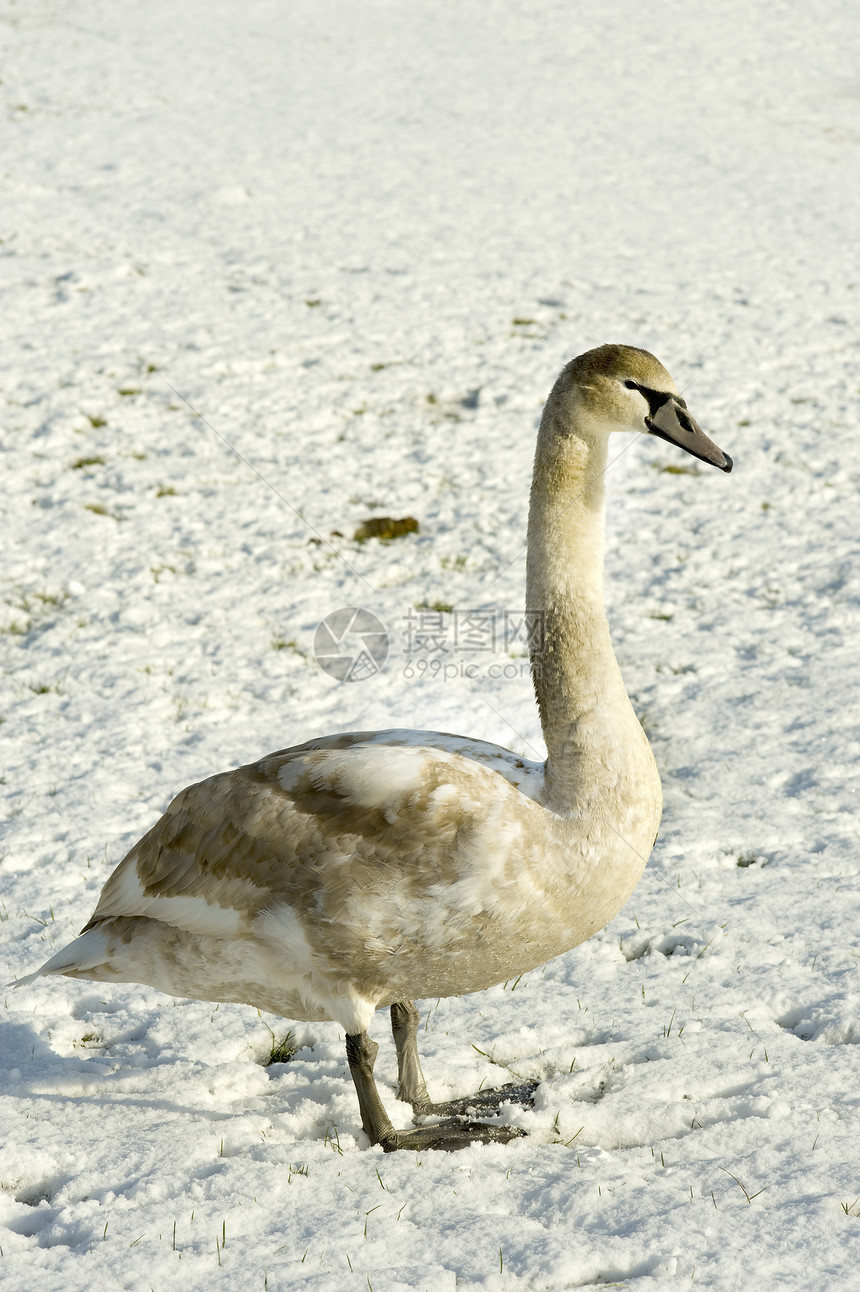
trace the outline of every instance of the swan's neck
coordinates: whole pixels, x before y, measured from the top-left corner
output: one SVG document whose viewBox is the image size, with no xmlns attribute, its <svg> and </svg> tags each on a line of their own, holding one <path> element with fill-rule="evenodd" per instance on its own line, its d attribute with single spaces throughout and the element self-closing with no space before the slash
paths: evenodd
<svg viewBox="0 0 860 1292">
<path fill-rule="evenodd" d="M 608 435 L 591 433 L 551 399 L 545 411 L 538 439 L 529 514 L 526 610 L 532 629 L 531 654 L 532 673 L 548 756 L 546 770 L 547 806 L 559 812 L 576 811 L 596 791 L 607 774 L 615 780 L 617 754 L 634 735 L 638 743 L 643 735 L 630 705 L 611 644 L 603 597 L 605 482 Z"/>
</svg>

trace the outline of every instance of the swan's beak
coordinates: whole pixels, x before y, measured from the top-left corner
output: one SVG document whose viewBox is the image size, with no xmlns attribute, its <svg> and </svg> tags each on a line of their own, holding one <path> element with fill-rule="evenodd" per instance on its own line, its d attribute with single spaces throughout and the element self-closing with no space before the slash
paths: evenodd
<svg viewBox="0 0 860 1292">
<path fill-rule="evenodd" d="M 652 434 L 678 446 L 693 456 L 726 472 L 731 472 L 733 465 L 732 458 L 710 440 L 686 409 L 670 396 L 645 421 Z"/>
</svg>

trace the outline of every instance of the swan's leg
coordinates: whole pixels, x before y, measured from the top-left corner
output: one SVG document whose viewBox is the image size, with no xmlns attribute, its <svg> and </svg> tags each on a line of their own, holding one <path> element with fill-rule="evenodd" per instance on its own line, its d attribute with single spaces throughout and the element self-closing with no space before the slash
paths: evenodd
<svg viewBox="0 0 860 1292">
<path fill-rule="evenodd" d="M 380 1144 L 385 1152 L 401 1149 L 423 1150 L 428 1149 L 457 1150 L 475 1142 L 507 1142 L 524 1134 L 519 1128 L 465 1122 L 431 1125 L 405 1131 L 395 1131 L 383 1105 L 373 1075 L 373 1070 L 378 1048 L 366 1031 L 358 1034 L 346 1034 L 347 1059 L 358 1097 L 363 1128 L 373 1144 Z"/>
<path fill-rule="evenodd" d="M 416 1111 L 431 1107 L 431 1103 L 421 1065 L 417 1045 L 417 1032 L 420 1013 L 412 1001 L 393 1003 L 390 1008 L 391 1025 L 396 1047 L 398 1066 L 398 1099 L 409 1102 Z"/>
<path fill-rule="evenodd" d="M 421 1067 L 417 1045 L 419 1011 L 411 1001 L 394 1003 L 390 1010 L 398 1061 L 398 1098 L 411 1104 L 416 1114 L 432 1114 L 452 1116 L 462 1115 L 471 1110 L 485 1115 L 499 1111 L 502 1104 L 507 1101 L 532 1106 L 534 1093 L 539 1081 L 527 1081 L 478 1092 L 474 1095 L 438 1103 L 431 1102 Z"/>
<path fill-rule="evenodd" d="M 373 1075 L 373 1070 L 379 1046 L 364 1032 L 346 1035 L 346 1049 L 348 1063 L 358 1096 L 362 1125 L 372 1144 L 382 1143 L 384 1149 L 397 1147 L 396 1142 L 397 1135 L 382 1103 Z"/>
</svg>

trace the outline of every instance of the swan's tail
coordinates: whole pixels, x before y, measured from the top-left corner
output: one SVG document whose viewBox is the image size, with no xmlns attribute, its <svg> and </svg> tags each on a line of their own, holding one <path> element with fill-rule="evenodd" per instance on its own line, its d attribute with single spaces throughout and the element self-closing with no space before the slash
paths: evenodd
<svg viewBox="0 0 860 1292">
<path fill-rule="evenodd" d="M 60 950 L 38 969 L 34 972 L 9 984 L 16 989 L 29 985 L 40 976 L 84 973 L 104 964 L 108 955 L 107 939 L 103 930 L 97 926 L 90 929 Z"/>
</svg>

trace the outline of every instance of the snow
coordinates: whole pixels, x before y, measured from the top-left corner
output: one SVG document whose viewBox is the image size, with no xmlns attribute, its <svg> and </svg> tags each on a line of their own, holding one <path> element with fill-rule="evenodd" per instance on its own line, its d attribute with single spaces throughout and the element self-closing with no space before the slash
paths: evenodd
<svg viewBox="0 0 860 1292">
<path fill-rule="evenodd" d="M 3 981 L 28 973 L 83 926 L 112 867 L 186 783 L 327 731 L 408 726 L 464 733 L 540 757 L 539 725 L 522 653 L 454 650 L 452 617 L 433 606 L 520 612 L 529 470 L 539 409 L 562 362 L 607 339 L 648 347 L 669 367 L 700 424 L 737 462 L 727 477 L 655 441 L 617 440 L 609 473 L 607 600 L 618 657 L 660 765 L 667 805 L 658 846 L 629 907 L 590 943 L 503 988 L 423 1006 L 421 1049 L 431 1094 L 444 1098 L 519 1075 L 542 1077 L 536 1108 L 509 1114 L 529 1135 L 511 1145 L 385 1157 L 364 1138 L 337 1026 L 294 1025 L 297 1053 L 287 1065 L 261 1066 L 288 1024 L 244 1007 L 170 1000 L 144 988 L 45 980 L 3 996 L 0 1286 L 12 1289 L 108 1288 L 557 1289 L 599 1284 L 840 1289 L 857 1285 L 860 1244 L 856 1047 L 860 1039 L 856 645 L 860 607 L 857 510 L 858 270 L 855 259 L 860 127 L 856 6 L 846 0 L 570 5 L 548 0 L 186 3 L 0 2 L 4 42 L 2 452 L 4 483 L 2 760 L 4 809 L 0 894 Z M 363 681 L 339 684 L 312 660 L 317 623 L 345 605 L 372 610 L 392 637 L 386 667 Z M 413 615 L 437 615 L 444 665 L 418 668 L 404 646 Z M 368 515 L 416 516 L 421 532 L 387 543 L 350 538 Z M 378 1016 L 380 1090 L 398 1126 L 410 1115 L 394 1098 L 394 1046 Z"/>
</svg>

